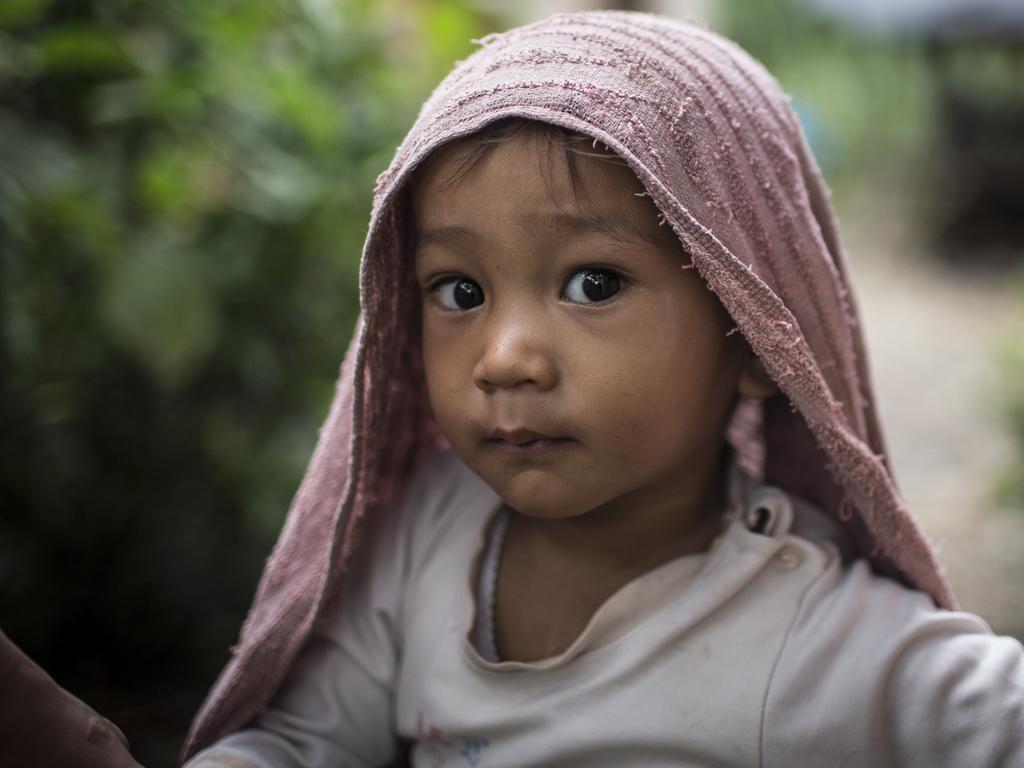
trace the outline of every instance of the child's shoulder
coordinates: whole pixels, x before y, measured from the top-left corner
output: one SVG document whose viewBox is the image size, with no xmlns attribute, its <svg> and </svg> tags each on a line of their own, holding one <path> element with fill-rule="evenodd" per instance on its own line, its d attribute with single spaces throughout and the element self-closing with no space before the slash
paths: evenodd
<svg viewBox="0 0 1024 768">
<path fill-rule="evenodd" d="M 974 614 L 937 608 L 930 597 L 873 571 L 866 560 L 856 554 L 841 523 L 802 499 L 775 488 L 754 486 L 753 492 L 773 500 L 787 529 L 782 537 L 804 577 L 799 584 L 801 595 L 775 662 L 764 705 L 765 754 L 773 757 L 766 764 L 811 765 L 824 753 L 833 756 L 832 764 L 865 765 L 865 755 L 886 756 L 882 764 L 923 765 L 1000 764 L 992 756 L 1019 753 L 1024 746 L 1017 735 L 1003 733 L 994 740 L 986 722 L 1024 723 L 1024 651 L 1017 639 L 994 636 L 986 623 Z"/>
<path fill-rule="evenodd" d="M 809 572 L 799 614 L 795 619 L 797 628 L 803 622 L 810 622 L 816 627 L 842 627 L 855 622 L 860 634 L 875 632 L 892 636 L 898 627 L 910 629 L 921 622 L 951 618 L 969 624 L 971 631 L 991 632 L 985 622 L 973 615 L 938 608 L 928 595 L 876 572 L 854 545 L 850 534 L 843 523 L 802 498 L 779 488 L 749 480 L 746 507 L 750 516 L 762 508 L 770 510 L 769 518 L 775 526 L 774 535 L 792 549 L 794 562 L 800 563 L 807 559 L 815 560 Z"/>
<path fill-rule="evenodd" d="M 784 674 L 788 664 L 796 668 L 814 668 L 815 675 L 827 668 L 833 674 L 854 684 L 855 679 L 870 687 L 871 669 L 890 674 L 921 648 L 930 647 L 933 653 L 955 657 L 981 637 L 992 638 L 992 632 L 984 620 L 970 613 L 939 609 L 928 595 L 876 572 L 856 549 L 844 524 L 805 500 L 782 489 L 749 481 L 746 510 L 754 520 L 759 509 L 767 509 L 774 529 L 767 532 L 777 540 L 779 548 L 775 558 L 783 566 L 778 571 L 792 571 L 791 587 L 800 597 L 788 619 L 790 623 L 778 662 Z M 785 582 L 781 578 L 771 584 L 772 589 Z"/>
</svg>

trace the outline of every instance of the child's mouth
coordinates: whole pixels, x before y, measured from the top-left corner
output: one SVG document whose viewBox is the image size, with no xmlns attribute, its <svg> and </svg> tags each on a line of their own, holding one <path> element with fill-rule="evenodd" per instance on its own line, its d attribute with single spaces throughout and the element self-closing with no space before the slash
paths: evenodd
<svg viewBox="0 0 1024 768">
<path fill-rule="evenodd" d="M 505 452 L 517 454 L 543 452 L 572 442 L 571 438 L 550 436 L 524 429 L 517 429 L 509 430 L 495 429 L 487 439 L 488 443 Z"/>
</svg>

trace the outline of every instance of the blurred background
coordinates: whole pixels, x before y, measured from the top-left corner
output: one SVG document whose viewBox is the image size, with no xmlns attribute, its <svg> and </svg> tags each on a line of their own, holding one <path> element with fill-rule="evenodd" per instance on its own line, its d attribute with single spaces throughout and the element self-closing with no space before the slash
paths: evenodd
<svg viewBox="0 0 1024 768">
<path fill-rule="evenodd" d="M 883 416 L 902 490 L 940 552 L 961 602 L 1001 632 L 1024 636 L 1024 278 L 1024 5 L 1014 0 L 877 0 L 855 4 L 832 0 L 577 3 L 467 0 L 4 0 L 0 5 L 0 626 L 61 683 L 122 726 L 145 766 L 172 766 L 191 717 L 225 660 L 317 434 L 357 310 L 357 265 L 369 215 L 372 188 L 431 88 L 474 48 L 471 39 L 568 9 L 620 7 L 702 18 L 761 58 L 790 94 L 831 187 L 857 283 Z"/>
</svg>

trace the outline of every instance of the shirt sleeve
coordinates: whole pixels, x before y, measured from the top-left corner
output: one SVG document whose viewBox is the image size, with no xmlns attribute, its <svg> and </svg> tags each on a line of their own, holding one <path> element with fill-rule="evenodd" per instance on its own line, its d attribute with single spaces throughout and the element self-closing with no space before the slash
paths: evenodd
<svg viewBox="0 0 1024 768">
<path fill-rule="evenodd" d="M 994 636 L 984 621 L 970 614 L 936 609 L 927 596 L 873 574 L 862 560 L 845 569 L 833 567 L 809 590 L 784 646 L 766 696 L 762 735 L 763 766 L 813 766 L 941 768 L 1019 768 L 1024 765 L 1024 650 L 1015 638 Z"/>
<path fill-rule="evenodd" d="M 434 502 L 447 473 L 444 466 L 433 459 L 423 463 L 408 485 L 403 501 L 385 512 L 371 525 L 351 567 L 334 610 L 321 618 L 268 707 L 249 727 L 230 735 L 195 756 L 185 768 L 366 768 L 391 764 L 399 755 L 401 746 L 395 734 L 394 683 L 401 653 L 400 611 L 410 564 L 412 517 Z"/>
</svg>

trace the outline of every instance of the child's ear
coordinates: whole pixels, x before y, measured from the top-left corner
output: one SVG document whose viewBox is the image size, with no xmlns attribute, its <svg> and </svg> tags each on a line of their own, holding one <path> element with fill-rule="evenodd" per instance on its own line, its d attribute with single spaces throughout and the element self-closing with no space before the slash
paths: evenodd
<svg viewBox="0 0 1024 768">
<path fill-rule="evenodd" d="M 777 386 L 767 373 L 758 357 L 747 347 L 744 353 L 744 359 L 737 383 L 737 391 L 742 396 L 761 399 L 769 397 L 779 391 Z"/>
</svg>

